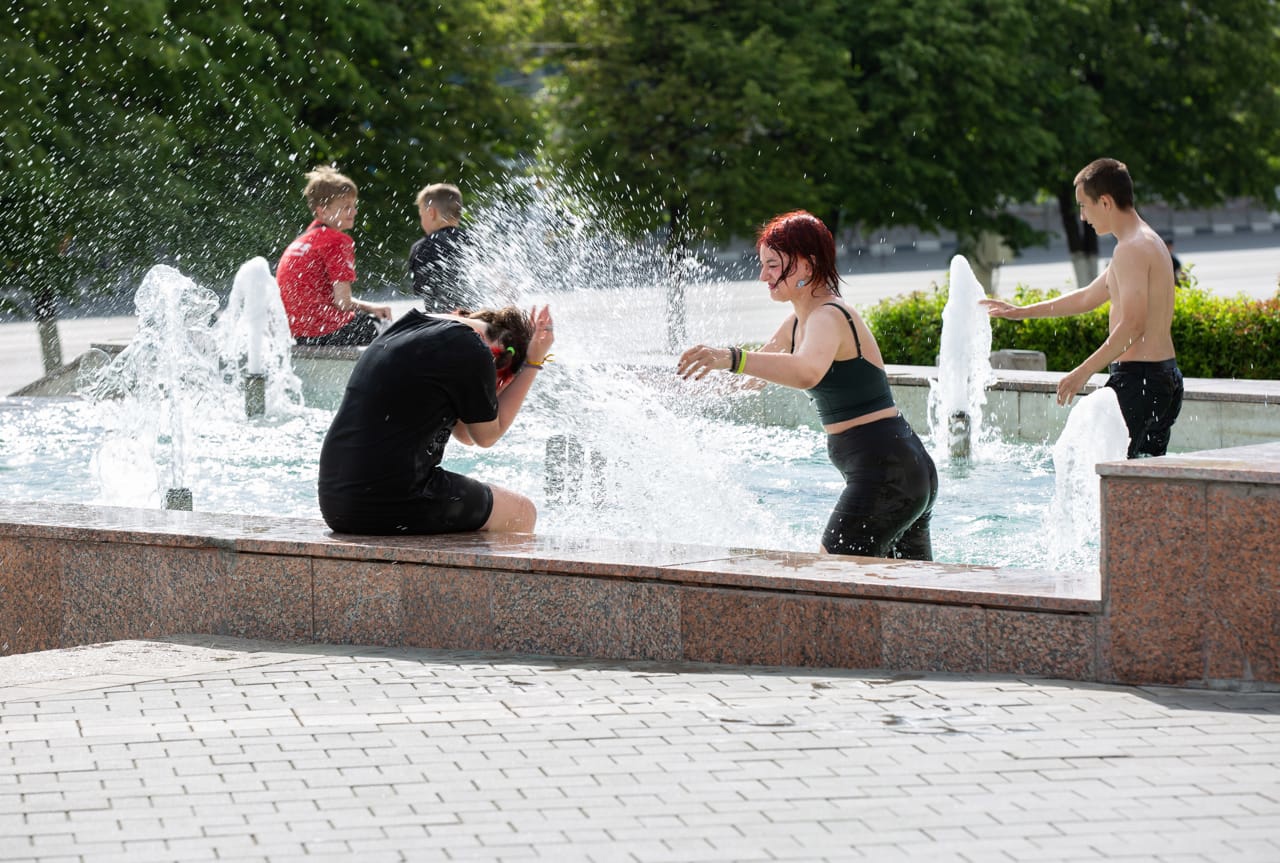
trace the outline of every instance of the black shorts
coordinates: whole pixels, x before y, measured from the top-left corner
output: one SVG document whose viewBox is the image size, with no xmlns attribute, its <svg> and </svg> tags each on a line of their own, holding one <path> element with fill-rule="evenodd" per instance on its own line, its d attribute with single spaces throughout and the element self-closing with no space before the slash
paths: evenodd
<svg viewBox="0 0 1280 863">
<path fill-rule="evenodd" d="M 321 515 L 332 530 L 339 533 L 386 536 L 393 535 L 424 535 L 475 531 L 481 529 L 490 517 L 493 507 L 493 493 L 488 485 L 472 478 L 437 467 L 433 472 L 426 492 L 418 496 L 397 500 L 358 499 L 350 496 L 319 493 Z"/>
<path fill-rule="evenodd" d="M 1131 361 L 1111 363 L 1106 385 L 1114 390 L 1129 433 L 1128 459 L 1140 456 L 1161 456 L 1166 453 L 1173 424 L 1179 415 L 1184 393 L 1183 378 L 1174 358 L 1158 362 Z"/>
<path fill-rule="evenodd" d="M 297 337 L 295 341 L 296 345 L 319 346 L 367 346 L 379 335 L 376 316 L 360 312 L 350 321 L 338 330 L 321 336 Z"/>
<path fill-rule="evenodd" d="M 828 437 L 828 452 L 832 462 L 843 474 L 847 485 L 834 509 L 823 536 L 823 546 L 829 553 L 922 560 L 932 560 L 930 520 L 938 489 L 938 478 L 934 462 L 907 421 L 901 415 L 852 428 Z"/>
</svg>

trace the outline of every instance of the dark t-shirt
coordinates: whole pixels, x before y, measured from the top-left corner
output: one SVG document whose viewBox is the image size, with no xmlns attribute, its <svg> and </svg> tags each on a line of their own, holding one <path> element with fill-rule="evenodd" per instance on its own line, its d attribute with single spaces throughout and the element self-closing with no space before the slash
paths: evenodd
<svg viewBox="0 0 1280 863">
<path fill-rule="evenodd" d="M 425 298 L 425 311 L 451 313 L 460 308 L 468 308 L 470 304 L 462 280 L 463 247 L 466 241 L 466 234 L 461 228 L 447 226 L 419 239 L 412 247 L 409 260 L 409 268 L 412 278 L 414 292 Z"/>
<path fill-rule="evenodd" d="M 411 310 L 374 341 L 356 362 L 342 400 L 323 443 L 319 463 L 319 491 L 323 505 L 326 501 L 384 507 L 435 496 L 434 479 L 454 424 L 493 421 L 497 416 L 496 377 L 492 352 L 470 326 Z"/>
</svg>

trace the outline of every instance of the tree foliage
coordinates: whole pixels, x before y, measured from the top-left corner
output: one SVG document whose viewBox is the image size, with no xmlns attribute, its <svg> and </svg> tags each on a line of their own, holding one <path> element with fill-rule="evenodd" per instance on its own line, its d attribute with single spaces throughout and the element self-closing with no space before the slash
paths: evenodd
<svg viewBox="0 0 1280 863">
<path fill-rule="evenodd" d="M 442 5 L 404 0 L 12 0 L 0 24 L 0 201 L 10 226 L 0 242 L 0 303 L 48 319 L 89 289 L 133 284 L 138 269 L 164 259 L 207 282 L 223 281 L 250 255 L 274 259 L 308 219 L 300 194 L 305 169 L 336 161 L 362 188 L 357 254 L 363 285 L 397 279 L 415 228 L 412 194 L 428 181 L 460 181 L 473 195 L 540 153 L 602 199 L 595 208 L 641 233 L 664 228 L 676 244 L 746 235 L 773 213 L 803 206 L 840 225 L 912 225 L 970 236 L 995 229 L 1018 247 L 1037 238 L 1005 214 L 1006 204 L 1045 194 L 1060 200 L 1073 249 L 1081 246 L 1070 181 L 1090 159 L 1107 154 L 1128 162 L 1145 199 L 1206 207 L 1240 195 L 1273 202 L 1280 172 L 1280 3 L 1271 0 L 807 0 L 786 4 L 754 0 L 460 0 Z M 546 86 L 525 67 L 543 57 Z"/>
<path fill-rule="evenodd" d="M 1025 87 L 1020 55 L 1038 41 L 1037 22 L 1022 0 L 903 0 L 854 4 L 840 38 L 850 48 L 851 64 L 844 77 L 865 119 L 846 148 L 860 168 L 841 191 L 841 202 L 852 217 L 868 226 L 911 225 L 927 230 L 948 229 L 963 238 L 973 238 L 985 230 L 1000 233 L 1016 248 L 1038 239 L 1027 226 L 1005 215 L 1007 203 L 1033 199 L 1040 187 L 1035 165 L 1058 146 L 1045 124 L 1042 95 Z"/>
<path fill-rule="evenodd" d="M 549 84 L 549 157 L 566 170 L 588 175 L 607 198 L 617 202 L 625 222 L 638 231 L 666 227 L 681 237 L 720 239 L 735 233 L 749 233 L 759 220 L 779 210 L 800 207 L 829 212 L 836 206 L 845 156 L 840 147 L 856 130 L 860 114 L 837 71 L 849 65 L 846 48 L 822 35 L 842 25 L 840 4 L 832 0 L 805 0 L 802 10 L 762 0 L 623 0 L 590 0 L 564 22 L 572 36 L 572 51 L 556 57 L 559 67 Z"/>
<path fill-rule="evenodd" d="M 1044 110 L 1041 121 L 1059 146 L 1039 151 L 1035 170 L 1042 188 L 1058 200 L 1071 250 L 1097 251 L 1078 230 L 1072 181 L 1079 169 L 1101 155 L 1124 160 L 1134 176 L 1139 205 L 1156 197 L 1175 205 L 1214 206 L 1231 197 L 1250 197 L 1276 205 L 1275 189 L 1280 179 L 1280 3 L 1270 0 L 1036 0 L 1030 5 L 1041 35 L 1022 58 L 1026 86 L 1041 94 Z"/>
<path fill-rule="evenodd" d="M 92 290 L 131 285 L 138 269 L 166 259 L 198 278 L 227 282 L 241 261 L 258 254 L 273 260 L 310 217 L 300 196 L 303 172 L 315 164 L 335 162 L 358 182 L 367 217 L 357 225 L 361 274 L 389 279 L 399 274 L 414 229 L 413 195 L 430 181 L 485 182 L 531 144 L 529 99 L 511 97 L 521 79 L 509 48 L 513 31 L 524 27 L 523 4 L 462 0 L 436 6 L 409 0 L 126 0 L 106 4 L 82 0 L 18 3 L 0 25 L 0 204 L 16 229 L 5 232 L 0 280 L 8 305 L 47 316 Z"/>
<path fill-rule="evenodd" d="M 642 228 L 685 214 L 696 236 L 743 234 L 767 214 L 802 206 L 838 221 L 952 230 L 963 238 L 995 230 L 1016 248 L 1043 238 L 1005 213 L 1007 204 L 1048 194 L 1060 202 L 1072 250 L 1086 242 L 1074 205 L 1072 178 L 1091 159 L 1110 154 L 1130 164 L 1142 199 L 1156 197 L 1179 204 L 1212 205 L 1239 195 L 1273 201 L 1280 167 L 1280 5 L 1272 0 L 865 0 L 804 0 L 784 6 L 761 2 L 719 3 L 706 0 L 589 0 L 558 20 L 561 36 L 574 47 L 558 60 L 547 116 L 551 158 L 591 174 Z"/>
</svg>

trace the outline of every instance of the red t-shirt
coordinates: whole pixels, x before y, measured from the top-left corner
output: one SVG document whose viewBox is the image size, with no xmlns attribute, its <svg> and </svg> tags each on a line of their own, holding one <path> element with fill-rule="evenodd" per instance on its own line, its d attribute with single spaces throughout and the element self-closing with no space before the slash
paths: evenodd
<svg viewBox="0 0 1280 863">
<path fill-rule="evenodd" d="M 311 337 L 325 335 L 339 330 L 355 317 L 355 312 L 338 310 L 333 303 L 333 287 L 335 282 L 354 282 L 356 278 L 354 266 L 354 240 L 348 235 L 316 220 L 286 248 L 278 266 L 276 276 L 291 332 L 294 337 Z"/>
</svg>

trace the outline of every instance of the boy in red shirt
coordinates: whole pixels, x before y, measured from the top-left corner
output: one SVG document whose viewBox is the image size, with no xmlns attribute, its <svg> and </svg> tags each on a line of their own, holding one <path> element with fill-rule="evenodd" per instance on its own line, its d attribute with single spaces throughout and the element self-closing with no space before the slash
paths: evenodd
<svg viewBox="0 0 1280 863">
<path fill-rule="evenodd" d="M 308 173 L 304 196 L 316 219 L 287 247 L 278 265 L 276 277 L 292 334 L 299 345 L 367 345 L 378 335 L 376 319 L 391 320 L 390 306 L 373 304 L 354 299 L 350 289 L 356 277 L 354 266 L 354 242 L 346 232 L 353 227 L 357 206 L 357 187 L 353 181 L 330 166 L 321 166 Z"/>
</svg>

